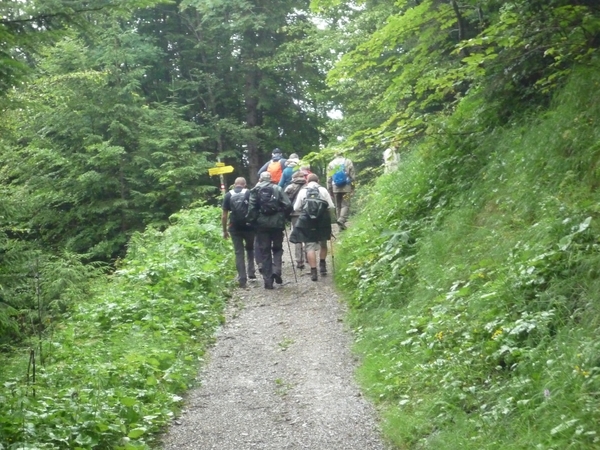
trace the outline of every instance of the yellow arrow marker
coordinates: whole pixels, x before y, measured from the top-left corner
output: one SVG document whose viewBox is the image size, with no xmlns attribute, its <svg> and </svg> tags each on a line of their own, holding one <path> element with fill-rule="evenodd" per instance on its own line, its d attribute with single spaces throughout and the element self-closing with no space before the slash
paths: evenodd
<svg viewBox="0 0 600 450">
<path fill-rule="evenodd" d="M 209 175 L 211 176 L 224 174 L 231 173 L 235 170 L 233 166 L 221 166 L 223 167 L 218 167 L 210 168 L 209 171 Z"/>
<path fill-rule="evenodd" d="M 216 167 L 224 167 L 225 165 L 225 163 L 223 162 L 217 162 L 216 165 Z"/>
</svg>

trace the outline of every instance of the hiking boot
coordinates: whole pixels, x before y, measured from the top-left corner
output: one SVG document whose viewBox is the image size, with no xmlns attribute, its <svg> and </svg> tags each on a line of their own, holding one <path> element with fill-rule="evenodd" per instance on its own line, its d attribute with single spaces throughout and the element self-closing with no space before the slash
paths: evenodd
<svg viewBox="0 0 600 450">
<path fill-rule="evenodd" d="M 320 260 L 319 265 L 319 270 L 321 275 L 324 276 L 327 274 L 326 261 L 324 260 Z"/>
<path fill-rule="evenodd" d="M 246 280 L 240 280 L 239 282 L 239 286 L 241 289 L 245 289 L 247 286 Z"/>
<path fill-rule="evenodd" d="M 281 276 L 281 275 L 274 273 L 272 275 L 272 279 L 275 283 L 280 284 L 284 283 L 283 282 Z"/>
<path fill-rule="evenodd" d="M 250 275 L 249 274 L 248 279 L 252 280 L 256 280 L 257 278 L 255 274 L 251 274 L 253 275 Z"/>
<path fill-rule="evenodd" d="M 314 281 L 318 281 L 318 277 L 317 268 L 311 268 L 311 280 Z"/>
<path fill-rule="evenodd" d="M 273 282 L 271 281 L 265 281 L 264 284 L 264 288 L 266 289 L 270 289 L 270 290 L 274 289 L 273 284 Z"/>
<path fill-rule="evenodd" d="M 297 263 L 296 266 L 298 269 L 303 270 L 305 267 L 306 266 L 302 263 Z"/>
<path fill-rule="evenodd" d="M 337 224 L 340 230 L 342 231 L 347 229 L 347 227 L 343 222 L 337 221 Z"/>
</svg>

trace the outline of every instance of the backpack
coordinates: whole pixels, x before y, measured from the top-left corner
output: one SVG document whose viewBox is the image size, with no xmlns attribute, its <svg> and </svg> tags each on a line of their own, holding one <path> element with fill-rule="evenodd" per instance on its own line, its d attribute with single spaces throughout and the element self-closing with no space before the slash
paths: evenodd
<svg viewBox="0 0 600 450">
<path fill-rule="evenodd" d="M 239 192 L 237 193 L 233 190 L 230 191 L 231 196 L 230 199 L 230 221 L 232 225 L 242 226 L 246 225 L 247 221 L 246 217 L 248 213 L 248 189 L 244 188 Z"/>
<path fill-rule="evenodd" d="M 292 204 L 294 203 L 299 191 L 307 183 L 302 183 L 292 182 L 285 190 L 285 192 L 288 196 L 289 199 Z"/>
<path fill-rule="evenodd" d="M 273 161 L 268 164 L 266 171 L 271 174 L 271 182 L 277 184 L 280 180 L 282 175 L 283 169 L 281 160 L 277 160 L 279 161 Z"/>
<path fill-rule="evenodd" d="M 349 184 L 350 180 L 346 172 L 345 167 L 345 163 L 341 163 L 336 172 L 333 173 L 332 178 L 332 183 L 338 187 L 343 187 Z"/>
<path fill-rule="evenodd" d="M 274 215 L 280 211 L 279 205 L 279 201 L 278 197 L 275 192 L 274 186 L 271 184 L 259 188 L 258 193 L 258 203 L 259 209 L 261 214 L 269 216 Z"/>
<path fill-rule="evenodd" d="M 327 211 L 328 207 L 328 203 L 324 200 L 320 198 L 320 193 L 318 187 L 311 187 L 306 189 L 306 199 L 303 206 L 303 211 L 307 214 L 310 219 L 316 219 L 321 218 L 323 214 Z"/>
</svg>

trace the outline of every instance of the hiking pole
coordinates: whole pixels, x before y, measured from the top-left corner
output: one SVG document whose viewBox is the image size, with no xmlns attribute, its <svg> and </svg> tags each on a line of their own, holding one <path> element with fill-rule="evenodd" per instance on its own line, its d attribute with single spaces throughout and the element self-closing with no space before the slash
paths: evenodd
<svg viewBox="0 0 600 450">
<path fill-rule="evenodd" d="M 330 240 L 331 253 L 332 269 L 333 274 L 335 277 L 335 265 L 334 261 L 333 240 Z"/>
<path fill-rule="evenodd" d="M 287 232 L 287 230 L 284 226 L 284 231 L 290 255 L 291 263 L 293 270 L 296 283 L 298 283 L 298 281 L 296 273 L 295 263 L 293 257 L 289 240 Z"/>
</svg>

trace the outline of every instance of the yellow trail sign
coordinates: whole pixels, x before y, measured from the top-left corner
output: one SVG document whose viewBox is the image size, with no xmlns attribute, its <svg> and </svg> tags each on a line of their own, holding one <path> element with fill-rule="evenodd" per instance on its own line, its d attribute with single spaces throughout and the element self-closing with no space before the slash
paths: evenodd
<svg viewBox="0 0 600 450">
<path fill-rule="evenodd" d="M 219 175 L 230 173 L 231 173 L 235 170 L 233 166 L 221 166 L 217 167 L 209 168 L 209 174 L 210 176 Z"/>
</svg>

